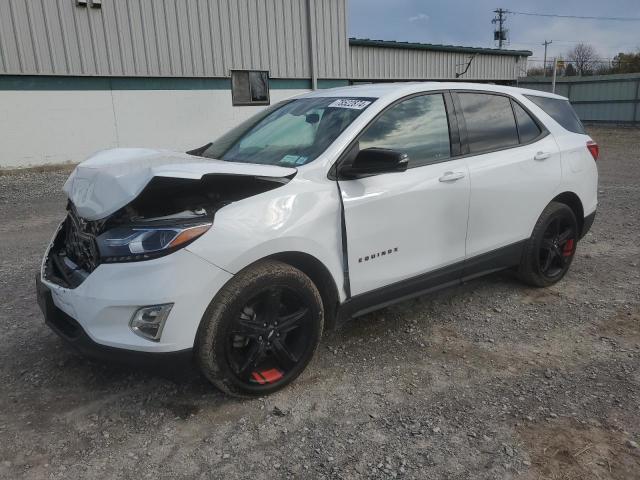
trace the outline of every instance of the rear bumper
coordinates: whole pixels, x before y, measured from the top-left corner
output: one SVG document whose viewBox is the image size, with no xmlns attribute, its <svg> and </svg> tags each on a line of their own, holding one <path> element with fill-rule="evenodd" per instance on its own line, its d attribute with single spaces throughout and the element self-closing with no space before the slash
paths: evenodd
<svg viewBox="0 0 640 480">
<path fill-rule="evenodd" d="M 36 287 L 38 303 L 44 315 L 45 323 L 69 345 L 79 353 L 87 357 L 102 361 L 124 365 L 133 365 L 143 367 L 159 367 L 164 371 L 179 370 L 190 367 L 192 363 L 192 349 L 188 348 L 183 350 L 167 352 L 147 352 L 107 346 L 96 342 L 90 338 L 80 323 L 55 305 L 50 288 L 42 282 L 39 273 L 36 277 Z"/>
<path fill-rule="evenodd" d="M 590 230 L 594 222 L 596 214 L 596 211 L 593 212 L 585 217 L 580 235 L 580 238 L 583 238 Z"/>
</svg>

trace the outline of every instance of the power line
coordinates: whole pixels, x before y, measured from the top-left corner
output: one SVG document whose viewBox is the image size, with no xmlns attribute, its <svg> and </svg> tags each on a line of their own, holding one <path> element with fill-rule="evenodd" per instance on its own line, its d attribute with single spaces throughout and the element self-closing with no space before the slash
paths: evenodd
<svg viewBox="0 0 640 480">
<path fill-rule="evenodd" d="M 609 17 L 587 16 L 568 15 L 536 13 L 532 12 L 528 12 L 506 11 L 509 13 L 518 15 L 535 16 L 544 17 L 565 18 L 569 19 L 592 20 L 617 21 L 640 21 L 640 18 L 634 17 Z"/>
<path fill-rule="evenodd" d="M 599 41 L 596 43 L 599 45 L 611 46 L 615 47 L 624 46 L 635 46 L 640 47 L 640 42 L 631 42 L 619 43 L 617 42 L 603 43 Z M 554 43 L 561 44 L 576 44 L 583 43 L 588 44 L 592 41 L 588 40 L 553 40 Z M 540 44 L 536 42 L 529 42 L 511 41 L 510 44 L 521 45 L 531 45 L 536 46 Z"/>
<path fill-rule="evenodd" d="M 633 61 L 625 61 L 613 59 L 609 58 L 610 59 L 596 59 L 588 61 L 591 63 L 603 63 L 610 64 L 608 63 L 621 64 L 637 64 Z M 538 58 L 533 58 L 529 57 L 526 62 L 543 64 L 545 60 Z M 557 60 L 561 60 L 568 64 L 569 63 L 575 63 L 575 60 L 557 58 Z"/>
<path fill-rule="evenodd" d="M 617 42 L 603 43 L 600 41 L 599 41 L 595 43 L 600 44 L 616 46 L 640 46 L 640 42 L 636 42 L 620 43 Z M 577 44 L 580 43 L 590 43 L 590 41 L 584 40 L 556 40 L 556 43 Z"/>
</svg>

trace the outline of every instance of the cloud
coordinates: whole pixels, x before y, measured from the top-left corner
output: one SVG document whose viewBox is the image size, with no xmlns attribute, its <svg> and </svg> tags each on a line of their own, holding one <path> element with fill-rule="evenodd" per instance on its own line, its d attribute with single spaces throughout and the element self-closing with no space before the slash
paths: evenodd
<svg viewBox="0 0 640 480">
<path fill-rule="evenodd" d="M 485 0 L 428 1 L 424 0 L 349 0 L 349 35 L 355 37 L 442 44 L 494 47 L 493 34 L 494 26 L 490 22 L 494 15 L 493 11 L 500 2 Z M 506 16 L 510 43 L 506 48 L 532 51 L 534 59 L 541 63 L 544 53 L 543 40 L 554 40 L 548 49 L 547 57 L 565 56 L 579 41 L 593 45 L 601 57 L 610 58 L 621 52 L 634 51 L 640 47 L 639 22 L 606 21 L 545 17 L 534 17 L 514 14 Z M 536 12 L 601 16 L 640 17 L 640 0 L 618 0 L 606 2 L 599 0 L 536 0 Z M 530 11 L 532 0 L 509 0 L 502 2 L 503 6 L 516 11 Z"/>
<path fill-rule="evenodd" d="M 417 15 L 413 16 L 408 19 L 411 22 L 427 22 L 430 18 L 428 14 L 422 13 L 418 13 Z"/>
</svg>

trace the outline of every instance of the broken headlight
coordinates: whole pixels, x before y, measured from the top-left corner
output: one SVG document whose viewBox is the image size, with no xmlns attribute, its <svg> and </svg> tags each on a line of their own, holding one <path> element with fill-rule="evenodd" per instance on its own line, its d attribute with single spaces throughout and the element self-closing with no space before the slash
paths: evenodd
<svg viewBox="0 0 640 480">
<path fill-rule="evenodd" d="M 104 263 L 147 260 L 165 255 L 185 246 L 208 231 L 212 224 L 210 221 L 205 223 L 164 226 L 123 226 L 110 229 L 97 237 L 97 242 L 101 258 Z"/>
</svg>

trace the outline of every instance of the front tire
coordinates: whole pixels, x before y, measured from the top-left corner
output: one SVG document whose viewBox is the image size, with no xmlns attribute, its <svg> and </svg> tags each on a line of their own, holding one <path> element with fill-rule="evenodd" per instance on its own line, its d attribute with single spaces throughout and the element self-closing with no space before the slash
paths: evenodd
<svg viewBox="0 0 640 480">
<path fill-rule="evenodd" d="M 535 226 L 532 234 L 525 247 L 519 270 L 519 275 L 522 281 L 532 286 L 539 287 L 547 287 L 556 283 L 561 280 L 569 269 L 575 254 L 578 238 L 578 224 L 572 209 L 565 204 L 557 202 L 551 202 L 542 213 Z"/>
<path fill-rule="evenodd" d="M 318 346 L 323 328 L 324 315 L 321 297 L 315 285 L 303 272 L 287 264 L 273 260 L 264 260 L 238 273 L 217 294 L 206 311 L 196 339 L 196 357 L 203 373 L 213 384 L 228 394 L 243 397 L 259 396 L 269 394 L 282 388 L 295 379 L 307 366 Z"/>
</svg>

